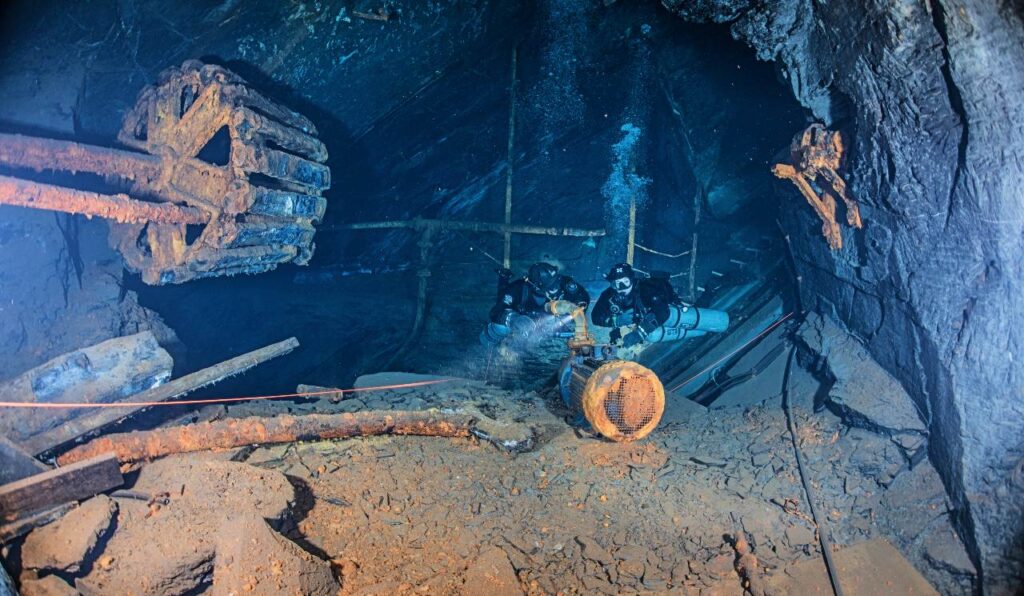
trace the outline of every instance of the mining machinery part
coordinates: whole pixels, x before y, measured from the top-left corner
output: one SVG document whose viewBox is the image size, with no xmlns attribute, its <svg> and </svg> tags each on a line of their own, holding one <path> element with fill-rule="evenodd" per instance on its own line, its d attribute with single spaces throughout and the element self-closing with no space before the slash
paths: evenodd
<svg viewBox="0 0 1024 596">
<path fill-rule="evenodd" d="M 252 90 L 239 76 L 222 67 L 192 60 L 163 72 L 158 83 L 142 90 L 133 109 L 125 116 L 118 140 L 132 150 L 114 149 L 66 141 L 7 134 L 0 135 L 0 167 L 10 171 L 0 178 L 0 203 L 98 216 L 111 220 L 110 241 L 121 253 L 127 267 L 151 285 L 183 282 L 200 278 L 267 271 L 282 263 L 306 264 L 313 254 L 314 225 L 322 219 L 327 204 L 321 193 L 331 185 L 326 150 L 311 121 Z M 36 182 L 12 176 L 19 170 L 96 174 L 119 191 L 109 194 Z"/>
<path fill-rule="evenodd" d="M 845 182 L 839 173 L 843 165 L 844 145 L 841 133 L 837 131 L 829 131 L 821 123 L 814 123 L 795 137 L 791 145 L 790 164 L 782 163 L 773 166 L 773 172 L 778 178 L 791 180 L 822 220 L 822 232 L 833 251 L 842 248 L 843 241 L 841 229 L 836 219 L 836 201 L 832 194 L 837 195 L 845 205 L 847 223 L 854 228 L 863 228 L 858 203 L 848 193 Z"/>
<path fill-rule="evenodd" d="M 556 300 L 548 302 L 546 306 L 551 314 L 562 319 L 571 319 L 574 326 L 572 337 L 568 339 L 567 344 L 571 352 L 575 353 L 583 351 L 590 352 L 595 345 L 595 341 L 588 328 L 585 308 L 573 302 L 564 300 Z"/>
<path fill-rule="evenodd" d="M 653 371 L 637 363 L 610 358 L 611 350 L 604 349 L 600 354 L 574 354 L 564 362 L 559 373 L 560 389 L 564 400 L 573 413 L 581 414 L 595 431 L 612 441 L 621 442 L 635 441 L 646 436 L 656 428 L 664 412 L 665 394 L 661 381 Z"/>
</svg>

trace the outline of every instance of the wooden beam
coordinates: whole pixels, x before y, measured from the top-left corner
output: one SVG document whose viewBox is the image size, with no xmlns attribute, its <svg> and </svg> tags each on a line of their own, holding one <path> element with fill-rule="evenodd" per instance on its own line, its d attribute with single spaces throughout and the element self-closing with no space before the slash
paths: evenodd
<svg viewBox="0 0 1024 596">
<path fill-rule="evenodd" d="M 117 458 L 113 453 L 105 453 L 101 455 L 0 486 L 0 516 L 9 516 L 24 512 L 35 511 L 91 497 L 102 492 L 121 485 L 123 481 Z"/>
<path fill-rule="evenodd" d="M 319 227 L 317 233 L 327 231 L 385 229 L 437 227 L 442 230 L 454 230 L 491 233 L 501 233 L 580 237 L 603 237 L 606 233 L 604 229 L 587 229 L 568 227 L 553 227 L 468 221 L 462 221 L 427 219 L 402 220 L 353 223 Z"/>
<path fill-rule="evenodd" d="M 121 403 L 130 404 L 134 402 L 158 402 L 170 400 L 250 369 L 266 361 L 291 352 L 300 344 L 294 337 L 236 357 L 199 371 L 179 378 L 125 399 Z M 148 406 L 103 408 L 91 414 L 86 414 L 70 420 L 55 428 L 31 437 L 23 442 L 23 447 L 31 453 L 39 454 L 81 437 L 134 414 Z"/>
<path fill-rule="evenodd" d="M 4 544 L 16 538 L 27 534 L 36 528 L 50 523 L 58 519 L 76 507 L 74 503 L 65 503 L 56 507 L 44 510 L 30 515 L 26 517 L 22 517 L 8 523 L 0 525 L 0 544 Z"/>
<path fill-rule="evenodd" d="M 513 177 L 516 97 L 515 90 L 517 74 L 517 48 L 513 48 L 511 66 L 509 125 L 507 148 L 507 168 L 504 213 L 504 222 L 506 226 L 511 225 L 511 218 L 513 191 Z M 511 231 L 505 231 L 503 237 L 503 267 L 507 269 L 511 267 Z"/>
<path fill-rule="evenodd" d="M 310 414 L 299 416 L 252 417 L 222 420 L 136 432 L 106 435 L 74 448 L 58 458 L 58 462 L 70 464 L 98 456 L 115 457 L 123 462 L 146 460 L 171 454 L 254 445 L 265 445 L 310 440 L 323 440 L 388 434 L 403 435 L 453 437 L 468 437 L 478 417 L 469 413 L 449 412 L 386 410 L 336 414 Z"/>
<path fill-rule="evenodd" d="M 5 437 L 0 437 L 0 484 L 5 484 L 17 481 L 29 476 L 52 469 L 33 457 L 20 447 Z"/>
</svg>

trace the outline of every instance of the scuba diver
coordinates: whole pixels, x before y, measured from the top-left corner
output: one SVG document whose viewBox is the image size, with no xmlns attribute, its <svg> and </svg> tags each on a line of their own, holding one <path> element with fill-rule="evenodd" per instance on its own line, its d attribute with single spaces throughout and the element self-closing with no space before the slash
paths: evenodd
<svg viewBox="0 0 1024 596">
<path fill-rule="evenodd" d="M 525 339 L 536 329 L 538 320 L 552 315 L 546 308 L 548 303 L 559 300 L 570 301 L 586 309 L 590 301 L 588 292 L 570 276 L 559 274 L 556 266 L 539 261 L 531 266 L 526 277 L 511 281 L 511 272 L 506 269 L 499 270 L 499 283 L 497 300 L 489 315 L 490 322 L 480 336 L 481 343 L 487 346 L 501 344 L 506 338 Z"/>
<path fill-rule="evenodd" d="M 610 285 L 599 297 L 591 314 L 592 322 L 598 326 L 613 328 L 609 338 L 612 345 L 621 342 L 623 348 L 631 348 L 647 341 L 655 342 L 668 341 L 703 335 L 708 332 L 723 332 L 728 328 L 728 314 L 722 311 L 699 308 L 686 304 L 680 299 L 666 276 L 638 277 L 630 264 L 621 263 L 614 266 L 605 277 Z M 623 336 L 620 327 L 634 326 Z"/>
</svg>

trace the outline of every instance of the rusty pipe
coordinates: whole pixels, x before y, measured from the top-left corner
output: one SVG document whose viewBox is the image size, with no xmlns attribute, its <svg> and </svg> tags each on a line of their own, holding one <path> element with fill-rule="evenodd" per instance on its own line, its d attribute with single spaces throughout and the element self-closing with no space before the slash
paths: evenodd
<svg viewBox="0 0 1024 596">
<path fill-rule="evenodd" d="M 166 203 L 151 203 L 133 199 L 124 194 L 109 195 L 28 181 L 0 175 L 0 204 L 81 214 L 91 217 L 96 216 L 124 223 L 204 224 L 209 221 L 209 215 L 198 209 Z"/>
<path fill-rule="evenodd" d="M 159 157 L 147 154 L 95 146 L 63 140 L 39 138 L 15 134 L 0 133 L 0 165 L 17 168 L 27 168 L 36 171 L 46 170 L 72 172 L 86 172 L 103 176 L 115 176 L 127 180 L 135 181 L 159 178 L 161 170 L 161 161 Z"/>
</svg>

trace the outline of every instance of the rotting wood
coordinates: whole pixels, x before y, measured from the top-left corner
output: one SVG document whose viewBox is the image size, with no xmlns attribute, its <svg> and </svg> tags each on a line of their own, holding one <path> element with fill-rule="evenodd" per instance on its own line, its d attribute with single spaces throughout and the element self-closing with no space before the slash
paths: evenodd
<svg viewBox="0 0 1024 596">
<path fill-rule="evenodd" d="M 828 131 L 822 124 L 814 123 L 796 136 L 791 145 L 791 164 L 777 163 L 772 170 L 777 178 L 791 180 L 822 220 L 822 231 L 830 247 L 835 250 L 841 249 L 843 243 L 841 229 L 836 219 L 836 203 L 833 193 L 845 203 L 847 224 L 855 228 L 863 227 L 858 204 L 848 193 L 845 182 L 838 172 L 843 164 L 844 146 L 841 134 L 837 131 Z M 820 195 L 813 186 L 812 182 L 821 187 Z"/>
<path fill-rule="evenodd" d="M 117 459 L 113 454 L 103 453 L 98 455 L 83 458 L 66 466 L 31 476 L 15 482 L 0 486 L 0 515 L 7 517 L 22 512 L 28 512 L 52 507 L 73 501 L 84 499 L 121 485 L 123 480 Z"/>
<path fill-rule="evenodd" d="M 0 385 L 0 401 L 59 405 L 66 402 L 83 403 L 106 403 L 120 401 L 132 395 L 164 383 L 172 377 L 173 359 L 158 343 L 152 332 L 144 331 L 136 334 L 113 338 L 57 356 Z M 32 436 L 59 426 L 63 422 L 88 412 L 81 408 L 27 408 L 16 415 L 0 417 L 0 432 L 20 446 Z"/>
<path fill-rule="evenodd" d="M 33 457 L 16 444 L 4 437 L 0 437 L 0 484 L 5 484 L 16 481 L 35 474 L 52 469 Z"/>
<path fill-rule="evenodd" d="M 217 449 L 224 449 L 257 444 L 271 444 L 310 440 L 323 440 L 388 434 L 448 437 L 469 437 L 477 417 L 466 413 L 445 413 L 433 411 L 367 411 L 341 414 L 312 414 L 300 416 L 254 417 L 231 419 L 173 427 L 104 436 L 70 450 L 56 459 L 61 465 L 69 464 L 102 454 L 114 454 L 120 462 L 135 462 L 172 454 Z"/>
<path fill-rule="evenodd" d="M 117 139 L 137 152 L 17 135 L 0 135 L 0 166 L 37 171 L 83 172 L 101 176 L 117 189 L 127 188 L 127 194 L 106 194 L 12 178 L 0 179 L 0 203 L 105 217 L 119 223 L 111 226 L 110 243 L 120 251 L 128 269 L 141 274 L 144 282 L 155 285 L 215 276 L 263 272 L 285 262 L 306 264 L 313 254 L 314 224 L 321 219 L 327 204 L 321 193 L 331 185 L 326 150 L 311 121 L 249 89 L 241 78 L 225 68 L 190 60 L 161 74 L 160 84 L 145 88 L 125 118 Z"/>
<path fill-rule="evenodd" d="M 121 403 L 167 401 L 241 373 L 269 360 L 289 353 L 299 346 L 299 342 L 294 337 L 236 357 L 137 394 L 125 399 Z M 39 454 L 81 437 L 134 414 L 147 406 L 129 407 L 123 408 L 104 408 L 94 413 L 81 416 L 67 421 L 60 426 L 34 436 L 24 441 L 21 446 L 31 453 Z"/>
<path fill-rule="evenodd" d="M 75 503 L 64 503 L 64 504 L 19 518 L 4 524 L 0 526 L 0 544 L 6 543 L 13 539 L 27 534 L 36 528 L 50 523 L 58 519 L 76 507 Z"/>
</svg>

